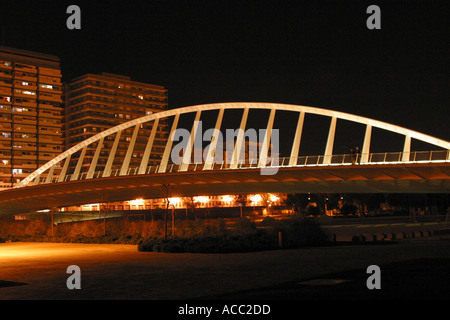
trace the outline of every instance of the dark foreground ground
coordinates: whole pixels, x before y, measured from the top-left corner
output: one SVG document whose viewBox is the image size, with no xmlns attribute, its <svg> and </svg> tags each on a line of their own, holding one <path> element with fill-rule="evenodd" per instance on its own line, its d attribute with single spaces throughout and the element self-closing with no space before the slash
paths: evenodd
<svg viewBox="0 0 450 320">
<path fill-rule="evenodd" d="M 69 244 L 51 243 L 0 243 L 0 299 L 5 300 L 73 300 L 202 300 L 252 299 L 263 300 L 372 300 L 385 299 L 404 300 L 413 299 L 450 300 L 450 240 L 448 236 L 405 240 L 394 243 L 339 246 L 229 254 L 177 254 L 138 252 L 136 246 L 130 245 Z M 67 267 L 71 265 L 79 265 L 81 272 L 81 289 L 68 290 L 66 283 L 68 276 Z M 378 265 L 381 271 L 381 289 L 368 290 L 366 283 L 370 274 L 366 274 L 368 265 Z"/>
<path fill-rule="evenodd" d="M 366 270 L 357 269 L 341 272 L 326 274 L 317 277 L 284 283 L 273 286 L 206 297 L 213 300 L 234 299 L 243 300 L 365 300 L 450 300 L 450 258 L 420 258 L 411 260 L 380 265 L 381 275 L 380 279 L 382 284 L 379 290 L 375 289 L 369 290 L 366 283 L 370 275 Z"/>
</svg>

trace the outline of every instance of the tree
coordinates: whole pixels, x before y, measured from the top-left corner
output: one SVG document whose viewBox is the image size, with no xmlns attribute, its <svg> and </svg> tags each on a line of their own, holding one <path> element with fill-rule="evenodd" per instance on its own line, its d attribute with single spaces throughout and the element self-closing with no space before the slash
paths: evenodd
<svg viewBox="0 0 450 320">
<path fill-rule="evenodd" d="M 352 204 L 345 203 L 341 208 L 341 213 L 344 215 L 356 214 L 357 210 L 356 206 L 355 206 Z"/>
<path fill-rule="evenodd" d="M 167 217 L 169 209 L 170 202 L 169 199 L 171 194 L 170 189 L 170 184 L 165 185 L 165 184 L 160 187 L 160 192 L 162 196 L 165 200 L 166 201 L 166 205 L 164 227 L 164 239 L 168 238 L 167 237 Z"/>
<path fill-rule="evenodd" d="M 308 198 L 308 194 L 304 194 L 296 193 L 294 194 L 288 194 L 285 200 L 285 204 L 289 207 L 291 207 L 294 211 L 298 213 L 302 213 L 302 209 L 306 207 L 309 201 Z"/>
<path fill-rule="evenodd" d="M 316 205 L 309 204 L 307 207 L 307 215 L 310 215 L 315 216 L 320 215 L 321 212 L 318 206 Z"/>
<path fill-rule="evenodd" d="M 234 203 L 239 205 L 240 209 L 240 213 L 241 219 L 243 216 L 243 208 L 246 207 L 249 201 L 247 195 L 235 195 L 234 200 L 233 198 Z"/>
<path fill-rule="evenodd" d="M 187 213 L 188 207 L 191 208 L 191 211 L 193 215 L 195 211 L 195 207 L 199 204 L 194 200 L 194 197 L 192 196 L 188 197 L 186 197 L 183 199 L 186 206 L 186 218 L 188 215 Z"/>
</svg>

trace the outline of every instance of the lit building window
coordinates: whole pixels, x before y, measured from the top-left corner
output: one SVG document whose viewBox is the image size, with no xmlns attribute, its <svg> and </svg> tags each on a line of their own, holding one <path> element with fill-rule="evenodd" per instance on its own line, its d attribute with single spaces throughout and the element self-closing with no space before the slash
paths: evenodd
<svg viewBox="0 0 450 320">
<path fill-rule="evenodd" d="M 168 199 L 169 200 L 169 204 L 176 206 L 178 206 L 180 204 L 181 200 L 181 199 L 177 197 L 173 197 Z"/>
<path fill-rule="evenodd" d="M 261 201 L 262 199 L 262 197 L 258 194 L 251 196 L 250 199 L 252 202 L 256 203 Z"/>
<path fill-rule="evenodd" d="M 131 205 L 143 205 L 145 204 L 145 200 L 143 199 L 134 199 L 136 200 L 131 200 L 127 202 Z"/>
<path fill-rule="evenodd" d="M 226 195 L 224 196 L 222 196 L 222 201 L 226 202 L 230 202 L 233 201 L 234 198 L 232 196 Z"/>
<path fill-rule="evenodd" d="M 195 198 L 194 196 L 194 201 L 198 202 L 205 203 L 209 201 L 208 197 L 204 196 L 196 196 Z"/>
</svg>

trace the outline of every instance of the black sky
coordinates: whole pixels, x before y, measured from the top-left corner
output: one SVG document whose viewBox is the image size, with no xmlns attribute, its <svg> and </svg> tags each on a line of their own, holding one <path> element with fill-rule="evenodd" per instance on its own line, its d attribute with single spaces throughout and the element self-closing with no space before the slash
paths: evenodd
<svg viewBox="0 0 450 320">
<path fill-rule="evenodd" d="M 3 45 L 60 56 L 64 82 L 84 73 L 107 72 L 128 75 L 134 80 L 164 85 L 168 88 L 170 108 L 206 103 L 240 101 L 288 103 L 333 109 L 369 117 L 399 125 L 450 141 L 449 116 L 450 88 L 450 6 L 444 1 L 198 1 L 73 1 L 1 1 L 1 25 L 4 31 Z M 82 30 L 67 30 L 66 25 L 66 9 L 72 3 L 81 7 Z M 377 4 L 381 9 L 381 30 L 370 30 L 366 28 L 367 6 Z"/>
</svg>

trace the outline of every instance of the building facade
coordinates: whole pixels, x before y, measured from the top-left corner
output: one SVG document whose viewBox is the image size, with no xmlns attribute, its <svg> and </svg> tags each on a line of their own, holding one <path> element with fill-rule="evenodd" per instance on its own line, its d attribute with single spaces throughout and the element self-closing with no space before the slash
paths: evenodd
<svg viewBox="0 0 450 320">
<path fill-rule="evenodd" d="M 88 74 L 75 78 L 65 86 L 65 150 L 105 130 L 137 118 L 167 109 L 167 90 L 162 86 L 133 81 L 130 77 L 106 73 L 99 74 Z M 139 166 L 144 152 L 147 140 L 152 128 L 152 123 L 141 125 L 129 167 L 131 168 Z M 149 165 L 156 164 L 162 156 L 168 132 L 168 123 L 163 121 L 158 124 L 153 149 Z M 120 158 L 124 157 L 133 133 L 134 128 L 129 128 L 122 133 L 117 151 L 116 163 L 112 165 L 112 170 L 118 169 L 121 165 Z M 111 149 L 113 142 L 113 137 L 108 137 L 104 140 L 104 144 L 97 163 L 97 170 L 104 169 L 109 155 L 107 150 Z M 87 148 L 81 172 L 87 171 L 95 152 L 96 144 L 93 144 Z M 71 161 L 69 169 L 75 167 L 78 159 L 76 153 Z"/>
<path fill-rule="evenodd" d="M 0 188 L 11 188 L 30 173 L 62 152 L 64 148 L 63 125 L 63 89 L 61 81 L 60 61 L 58 57 L 51 55 L 36 52 L 4 47 L 0 47 Z M 56 168 L 56 173 L 61 168 Z"/>
<path fill-rule="evenodd" d="M 260 213 L 269 214 L 272 207 L 284 205 L 286 194 L 278 194 L 262 193 L 260 194 L 250 194 L 246 196 L 238 195 L 216 195 L 185 197 L 172 197 L 168 199 L 161 198 L 159 199 L 137 199 L 128 201 L 116 202 L 112 202 L 108 204 L 108 209 L 111 211 L 149 210 L 158 209 L 181 209 L 204 208 L 227 208 L 244 206 L 255 209 L 259 208 Z M 60 212 L 100 211 L 102 203 L 96 203 L 64 208 Z M 168 200 L 169 206 L 166 205 Z"/>
</svg>

